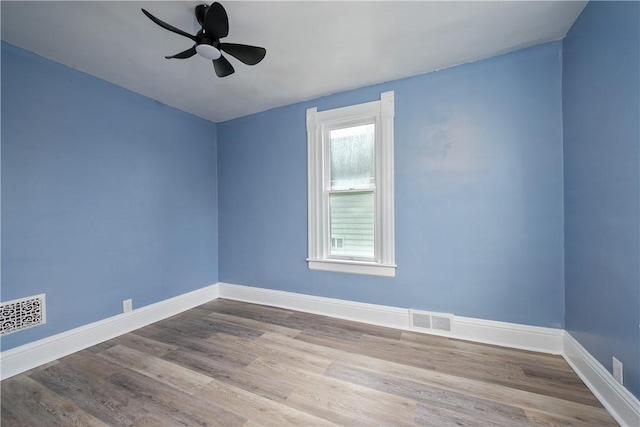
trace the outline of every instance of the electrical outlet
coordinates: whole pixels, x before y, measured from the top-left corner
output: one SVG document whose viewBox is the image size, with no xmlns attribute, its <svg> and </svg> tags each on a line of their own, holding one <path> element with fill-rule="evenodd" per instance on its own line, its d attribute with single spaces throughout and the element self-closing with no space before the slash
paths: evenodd
<svg viewBox="0 0 640 427">
<path fill-rule="evenodd" d="M 132 299 L 128 299 L 123 301 L 123 311 L 124 313 L 132 311 Z"/>
<path fill-rule="evenodd" d="M 623 365 L 619 360 L 614 357 L 612 357 L 613 363 L 613 375 L 614 379 L 622 385 L 623 385 Z"/>
</svg>

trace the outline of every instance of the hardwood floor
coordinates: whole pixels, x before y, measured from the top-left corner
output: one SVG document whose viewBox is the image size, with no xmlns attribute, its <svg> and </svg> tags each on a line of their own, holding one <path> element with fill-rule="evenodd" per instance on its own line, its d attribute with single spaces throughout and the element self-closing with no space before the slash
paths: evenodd
<svg viewBox="0 0 640 427">
<path fill-rule="evenodd" d="M 372 425 L 489 426 L 572 425 L 608 426 L 617 424 L 561 357 L 474 343 L 368 325 L 270 307 L 218 299 L 178 315 L 8 379 L 1 383 L 1 426 L 109 425 L 168 426 L 195 425 L 232 426 Z"/>
</svg>

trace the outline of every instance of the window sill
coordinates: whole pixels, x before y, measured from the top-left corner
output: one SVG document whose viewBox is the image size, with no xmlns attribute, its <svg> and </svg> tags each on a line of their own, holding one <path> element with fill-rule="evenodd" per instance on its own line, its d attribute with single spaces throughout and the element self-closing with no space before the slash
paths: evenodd
<svg viewBox="0 0 640 427">
<path fill-rule="evenodd" d="M 312 270 L 327 271 L 353 274 L 370 275 L 386 277 L 395 277 L 396 265 L 388 265 L 370 262 L 326 259 L 307 259 L 308 263 L 308 268 Z"/>
</svg>

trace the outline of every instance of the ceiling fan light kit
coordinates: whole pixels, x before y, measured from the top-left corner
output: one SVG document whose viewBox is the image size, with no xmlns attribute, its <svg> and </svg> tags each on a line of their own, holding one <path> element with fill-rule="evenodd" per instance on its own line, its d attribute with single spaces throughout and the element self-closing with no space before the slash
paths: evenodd
<svg viewBox="0 0 640 427">
<path fill-rule="evenodd" d="M 191 48 L 171 56 L 166 56 L 167 59 L 187 59 L 197 54 L 205 58 L 212 60 L 215 72 L 218 77 L 225 77 L 235 72 L 234 68 L 222 54 L 222 52 L 226 53 L 247 65 L 255 65 L 264 59 L 267 50 L 261 47 L 231 43 L 221 43 L 220 39 L 227 36 L 229 30 L 228 17 L 221 3 L 215 2 L 208 6 L 204 4 L 195 7 L 195 16 L 201 28 L 196 35 L 192 35 L 160 20 L 144 9 L 140 9 L 147 17 L 162 28 L 188 38 L 195 42 Z"/>
<path fill-rule="evenodd" d="M 201 56 L 207 59 L 214 60 L 220 58 L 221 54 L 220 50 L 211 45 L 202 43 L 196 46 L 196 52 Z"/>
</svg>

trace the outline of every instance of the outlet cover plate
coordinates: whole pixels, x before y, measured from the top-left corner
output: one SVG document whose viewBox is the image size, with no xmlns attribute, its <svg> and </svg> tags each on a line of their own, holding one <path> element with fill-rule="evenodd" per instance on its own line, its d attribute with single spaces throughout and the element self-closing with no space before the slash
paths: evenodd
<svg viewBox="0 0 640 427">
<path fill-rule="evenodd" d="M 622 385 L 623 385 L 623 365 L 619 360 L 614 357 L 612 357 L 613 365 L 613 376 L 616 381 Z"/>
<path fill-rule="evenodd" d="M 126 313 L 132 311 L 132 299 L 128 299 L 123 301 L 123 312 Z"/>
</svg>

